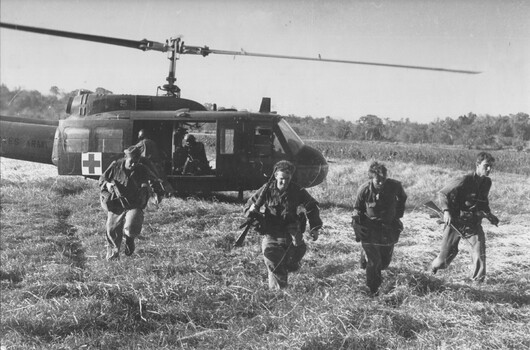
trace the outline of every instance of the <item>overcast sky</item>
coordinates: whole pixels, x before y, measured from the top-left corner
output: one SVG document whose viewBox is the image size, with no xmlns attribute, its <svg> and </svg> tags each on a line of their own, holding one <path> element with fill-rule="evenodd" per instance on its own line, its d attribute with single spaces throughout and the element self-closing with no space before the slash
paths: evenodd
<svg viewBox="0 0 530 350">
<path fill-rule="evenodd" d="M 163 42 L 170 37 L 181 35 L 186 44 L 226 50 L 327 58 L 483 71 L 478 75 L 469 75 L 368 66 L 249 57 L 211 55 L 207 57 L 183 55 L 177 65 L 177 83 L 182 90 L 182 97 L 239 109 L 258 110 L 262 96 L 272 97 L 272 108 L 281 114 L 355 120 L 367 113 L 396 120 L 403 118 L 422 122 L 474 112 L 478 114 L 505 115 L 530 111 L 530 1 L 455 0 L 441 1 L 398 0 L 390 1 L 278 1 L 272 0 L 174 1 L 151 1 L 1 0 L 0 18 L 3 22 L 136 40 L 147 39 Z M 155 95 L 157 86 L 164 85 L 168 67 L 166 54 L 0 29 L 0 82 L 11 88 L 36 89 L 46 94 L 54 84 L 65 91 L 81 88 L 92 90 L 103 87 L 116 93 Z"/>
</svg>

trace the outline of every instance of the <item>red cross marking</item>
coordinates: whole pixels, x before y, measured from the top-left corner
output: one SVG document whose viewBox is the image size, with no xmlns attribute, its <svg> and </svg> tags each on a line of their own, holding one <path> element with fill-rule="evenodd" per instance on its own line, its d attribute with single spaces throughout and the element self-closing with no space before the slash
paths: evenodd
<svg viewBox="0 0 530 350">
<path fill-rule="evenodd" d="M 101 167 L 101 162 L 96 160 L 95 161 L 94 154 L 89 154 L 88 156 L 88 160 L 84 160 L 82 165 L 84 166 L 82 167 L 88 167 L 89 171 L 89 173 L 95 173 L 95 168 L 97 167 Z"/>
</svg>

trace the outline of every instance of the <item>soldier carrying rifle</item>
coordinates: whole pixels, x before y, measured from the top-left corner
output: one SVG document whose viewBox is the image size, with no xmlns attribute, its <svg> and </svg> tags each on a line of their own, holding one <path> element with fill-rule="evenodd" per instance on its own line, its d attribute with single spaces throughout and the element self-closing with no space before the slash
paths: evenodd
<svg viewBox="0 0 530 350">
<path fill-rule="evenodd" d="M 499 219 L 491 213 L 488 197 L 492 182 L 488 176 L 495 161 L 494 157 L 490 153 L 480 152 L 476 160 L 476 168 L 474 172 L 452 181 L 439 192 L 440 204 L 443 211 L 443 219 L 445 224 L 440 252 L 431 265 L 431 271 L 434 275 L 439 269 L 445 269 L 457 255 L 459 242 L 462 237 L 469 242 L 472 249 L 473 271 L 471 279 L 477 282 L 483 282 L 486 274 L 486 256 L 485 235 L 481 225 L 482 219 L 486 218 L 494 225 L 499 224 Z"/>
<path fill-rule="evenodd" d="M 124 151 L 125 156 L 121 159 L 114 161 L 100 177 L 99 182 L 101 193 L 101 205 L 108 212 L 106 226 L 107 249 L 106 260 L 119 260 L 119 253 L 122 240 L 125 235 L 125 255 L 132 255 L 135 249 L 135 238 L 140 234 L 144 218 L 143 209 L 148 205 L 148 181 L 160 181 L 153 173 L 140 163 L 141 151 L 134 145 Z"/>
<path fill-rule="evenodd" d="M 260 221 L 257 231 L 264 236 L 262 242 L 262 252 L 268 271 L 268 281 L 270 289 L 281 289 L 288 286 L 288 272 L 297 271 L 300 267 L 300 262 L 306 252 L 307 248 L 303 236 L 305 229 L 305 214 L 299 211 L 299 207 L 305 209 L 310 226 L 310 235 L 314 241 L 318 239 L 319 231 L 322 225 L 319 213 L 318 203 L 307 191 L 291 181 L 295 171 L 295 165 L 288 161 L 280 161 L 275 165 L 272 179 L 260 188 L 248 201 L 245 207 L 245 214 L 251 218 L 257 217 L 262 210 L 264 216 Z"/>
<path fill-rule="evenodd" d="M 357 195 L 355 199 L 352 217 L 352 224 L 357 241 L 362 243 L 363 252 L 361 252 L 361 268 L 366 269 L 366 285 L 370 290 L 369 294 L 373 296 L 377 295 L 382 281 L 382 275 L 381 271 L 387 268 L 391 262 L 395 245 L 403 228 L 401 220 L 404 214 L 407 197 L 402 185 L 399 181 L 387 177 L 387 167 L 383 164 L 375 161 L 370 164 L 368 172 L 369 181 L 359 187 Z"/>
</svg>

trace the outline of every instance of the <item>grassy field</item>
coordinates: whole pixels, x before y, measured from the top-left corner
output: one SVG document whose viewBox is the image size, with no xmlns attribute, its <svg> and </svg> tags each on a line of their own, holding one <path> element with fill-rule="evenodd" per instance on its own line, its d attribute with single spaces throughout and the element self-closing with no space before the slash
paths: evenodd
<svg viewBox="0 0 530 350">
<path fill-rule="evenodd" d="M 428 165 L 436 165 L 442 167 L 458 169 L 466 169 L 473 165 L 477 154 L 479 150 L 468 149 L 457 147 L 440 145 L 418 144 L 407 144 L 390 142 L 350 141 L 308 141 L 307 143 L 319 150 L 328 158 L 364 160 L 374 159 L 388 161 L 397 161 Z M 517 174 L 530 175 L 530 152 L 518 152 L 514 150 L 488 150 L 496 159 L 496 168 L 504 172 L 508 172 Z"/>
<path fill-rule="evenodd" d="M 251 232 L 243 248 L 232 248 L 242 217 L 242 204 L 235 201 L 235 193 L 207 197 L 171 198 L 147 209 L 143 233 L 137 243 L 137 254 L 111 263 L 104 261 L 104 226 L 106 215 L 99 206 L 96 182 L 76 177 L 57 177 L 54 167 L 1 158 L 1 240 L 0 244 L 1 320 L 1 349 L 462 349 L 528 349 L 530 344 L 530 180 L 528 176 L 494 171 L 490 205 L 502 221 L 498 228 L 484 223 L 488 247 L 488 275 L 486 283 L 478 285 L 469 284 L 470 258 L 465 242 L 461 242 L 461 252 L 450 267 L 434 276 L 427 272 L 427 266 L 438 252 L 442 228 L 420 204 L 432 198 L 447 179 L 463 172 L 433 165 L 417 165 L 405 162 L 387 162 L 392 177 L 402 181 L 409 198 L 404 219 L 405 228 L 389 270 L 385 271 L 381 295 L 372 299 L 364 291 L 364 271 L 359 268 L 360 245 L 355 242 L 349 223 L 352 199 L 359 184 L 366 181 L 367 159 L 332 162 L 327 182 L 309 191 L 321 202 L 324 231 L 319 241 L 311 242 L 300 272 L 290 275 L 290 287 L 283 291 L 267 291 L 265 268 L 261 259 L 258 236 Z"/>
</svg>

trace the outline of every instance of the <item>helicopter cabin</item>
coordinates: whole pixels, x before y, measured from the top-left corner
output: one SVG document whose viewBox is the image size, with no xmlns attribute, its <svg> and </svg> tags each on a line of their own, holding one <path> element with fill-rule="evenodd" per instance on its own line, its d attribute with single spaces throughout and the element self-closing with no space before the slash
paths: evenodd
<svg viewBox="0 0 530 350">
<path fill-rule="evenodd" d="M 171 184 L 174 190 L 185 193 L 212 191 L 236 191 L 253 190 L 262 185 L 270 175 L 274 164 L 281 159 L 292 159 L 303 146 L 303 142 L 284 119 L 273 113 L 260 113 L 240 112 L 232 110 L 220 111 L 191 110 L 187 107 L 172 111 L 158 110 L 124 110 L 124 104 L 112 106 L 102 104 L 100 110 L 83 110 L 82 104 L 69 108 L 76 110 L 72 117 L 60 120 L 54 142 L 53 162 L 58 166 L 59 175 L 80 175 L 90 178 L 97 179 L 113 161 L 123 157 L 123 150 L 131 145 L 137 144 L 139 131 L 143 130 L 151 140 L 155 142 L 160 155 L 159 159 L 153 160 L 157 167 L 157 173 Z M 204 160 L 201 165 L 189 166 L 198 157 L 190 155 L 190 139 L 203 148 Z"/>
</svg>

